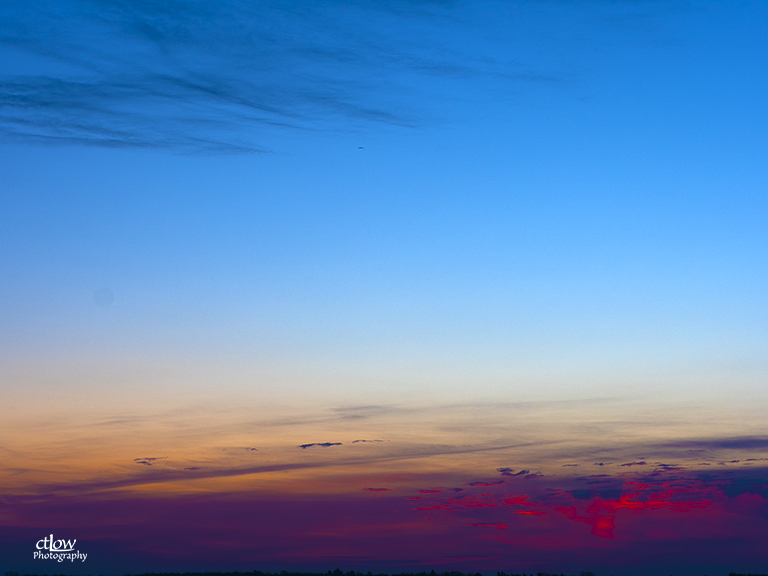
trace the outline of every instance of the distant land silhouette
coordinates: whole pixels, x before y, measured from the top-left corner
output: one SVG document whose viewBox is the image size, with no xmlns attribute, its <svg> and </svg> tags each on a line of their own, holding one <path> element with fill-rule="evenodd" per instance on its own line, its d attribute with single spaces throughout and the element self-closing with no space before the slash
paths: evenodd
<svg viewBox="0 0 768 576">
<path fill-rule="evenodd" d="M 424 571 L 416 573 L 405 572 L 393 574 L 352 571 L 344 572 L 339 569 L 333 571 L 321 572 L 289 572 L 284 570 L 279 572 L 264 572 L 256 570 L 249 572 L 188 572 L 180 573 L 174 572 L 127 574 L 122 576 L 484 576 L 480 573 L 466 573 L 458 571 L 437 572 L 433 570 L 429 572 Z M 563 574 L 541 572 L 533 573 L 506 573 L 502 571 L 497 571 L 495 576 L 576 576 Z M 3 576 L 66 576 L 54 574 L 21 574 L 17 572 L 5 572 Z M 768 576 L 768 574 L 739 573 L 730 572 L 728 576 Z M 578 576 L 596 576 L 592 571 L 581 571 Z"/>
</svg>

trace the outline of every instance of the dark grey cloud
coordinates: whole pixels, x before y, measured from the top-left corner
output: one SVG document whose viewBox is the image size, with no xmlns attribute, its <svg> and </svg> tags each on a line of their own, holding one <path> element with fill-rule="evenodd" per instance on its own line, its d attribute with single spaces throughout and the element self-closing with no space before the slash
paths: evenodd
<svg viewBox="0 0 768 576">
<path fill-rule="evenodd" d="M 34 142 L 87 144 L 111 147 L 159 147 L 191 151 L 261 151 L 266 134 L 272 129 L 326 130 L 374 123 L 412 127 L 424 123 L 427 107 L 422 104 L 446 89 L 448 83 L 474 81 L 481 77 L 510 82 L 542 83 L 555 79 L 475 48 L 456 48 L 455 30 L 472 30 L 453 17 L 454 3 L 385 1 L 376 3 L 224 0 L 213 2 L 201 0 L 50 0 L 46 2 L 4 2 L 0 8 L 0 114 L 0 137 Z"/>
<path fill-rule="evenodd" d="M 144 458 L 135 458 L 133 461 L 138 464 L 146 465 L 147 466 L 151 466 L 155 464 L 160 460 L 164 460 L 167 457 L 146 457 Z"/>
<path fill-rule="evenodd" d="M 505 468 L 498 468 L 497 470 L 501 475 L 506 476 L 516 477 L 533 478 L 541 477 L 543 475 L 539 473 L 531 473 L 530 470 L 521 470 L 516 472 L 511 468 L 503 467 Z"/>
<path fill-rule="evenodd" d="M 299 445 L 298 447 L 304 449 L 317 446 L 322 447 L 339 446 L 343 444 L 339 442 L 325 442 L 323 443 L 311 443 Z"/>
</svg>

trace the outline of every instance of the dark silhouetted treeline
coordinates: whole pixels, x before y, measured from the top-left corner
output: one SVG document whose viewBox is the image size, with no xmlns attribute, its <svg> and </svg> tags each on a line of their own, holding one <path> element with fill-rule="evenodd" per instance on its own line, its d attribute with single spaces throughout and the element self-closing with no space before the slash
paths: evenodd
<svg viewBox="0 0 768 576">
<path fill-rule="evenodd" d="M 456 571 L 437 572 L 433 570 L 429 572 L 408 573 L 404 572 L 395 574 L 352 571 L 343 572 L 340 568 L 333 571 L 321 572 L 289 572 L 284 570 L 279 572 L 264 572 L 256 570 L 252 572 L 211 572 L 161 573 L 126 574 L 122 576 L 484 576 L 480 573 L 467 573 Z M 498 570 L 495 576 L 570 576 L 563 574 L 537 572 L 539 573 L 507 573 Z M 16 572 L 5 572 L 5 576 L 67 576 L 54 574 L 20 574 Z M 582 572 L 577 576 L 596 576 L 593 572 Z M 732 573 L 728 576 L 768 576 L 768 575 L 744 575 Z"/>
<path fill-rule="evenodd" d="M 352 571 L 343 572 L 340 568 L 333 571 L 321 572 L 289 572 L 284 570 L 279 572 L 264 572 L 256 570 L 252 572 L 210 572 L 160 573 L 126 574 L 122 576 L 484 576 L 480 573 L 467 573 L 456 571 L 437 572 L 433 570 L 429 572 L 408 573 L 404 572 L 395 574 Z M 539 573 L 506 573 L 502 571 L 497 571 L 495 576 L 570 576 L 563 574 L 537 572 Z M 5 576 L 67 576 L 54 574 L 20 574 L 16 572 L 5 572 Z M 756 575 L 752 574 L 746 575 L 732 573 L 728 576 L 768 576 L 768 575 Z M 593 572 L 582 572 L 577 576 L 596 576 Z"/>
<path fill-rule="evenodd" d="M 289 572 L 284 570 L 279 572 L 264 572 L 255 570 L 251 572 L 212 572 L 158 573 L 127 574 L 123 576 L 484 576 L 480 573 L 466 573 L 457 571 L 443 572 L 437 572 L 433 570 L 429 572 L 424 571 L 416 573 L 400 573 L 394 574 L 353 571 L 342 572 L 339 568 L 333 571 L 321 572 Z M 502 571 L 497 571 L 495 576 L 570 576 L 563 574 L 537 572 L 539 573 L 506 573 Z M 20 574 L 16 572 L 5 572 L 5 576 L 68 576 L 53 574 Z M 768 576 L 768 574 L 746 574 L 730 572 L 728 576 Z M 595 576 L 594 572 L 586 571 L 581 571 L 578 576 Z"/>
</svg>

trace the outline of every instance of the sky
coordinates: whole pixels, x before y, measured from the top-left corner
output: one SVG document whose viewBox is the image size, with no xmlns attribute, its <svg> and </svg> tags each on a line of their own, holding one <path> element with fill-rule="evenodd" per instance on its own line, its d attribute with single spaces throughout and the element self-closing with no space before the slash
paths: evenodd
<svg viewBox="0 0 768 576">
<path fill-rule="evenodd" d="M 0 3 L 0 567 L 20 573 L 96 574 L 187 570 L 438 571 L 688 576 L 766 571 L 768 529 L 768 227 L 768 5 L 760 1 L 604 0 L 323 0 L 318 2 L 221 0 L 44 0 Z M 36 559 L 40 538 L 76 539 L 85 560 Z"/>
</svg>

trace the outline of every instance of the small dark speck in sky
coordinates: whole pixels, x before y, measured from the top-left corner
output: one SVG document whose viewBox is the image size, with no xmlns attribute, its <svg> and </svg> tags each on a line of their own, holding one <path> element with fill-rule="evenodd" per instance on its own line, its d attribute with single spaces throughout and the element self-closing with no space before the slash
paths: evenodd
<svg viewBox="0 0 768 576">
<path fill-rule="evenodd" d="M 114 294 L 112 290 L 108 287 L 101 287 L 94 292 L 93 298 L 96 304 L 101 307 L 105 308 L 111 306 L 114 301 Z"/>
</svg>

